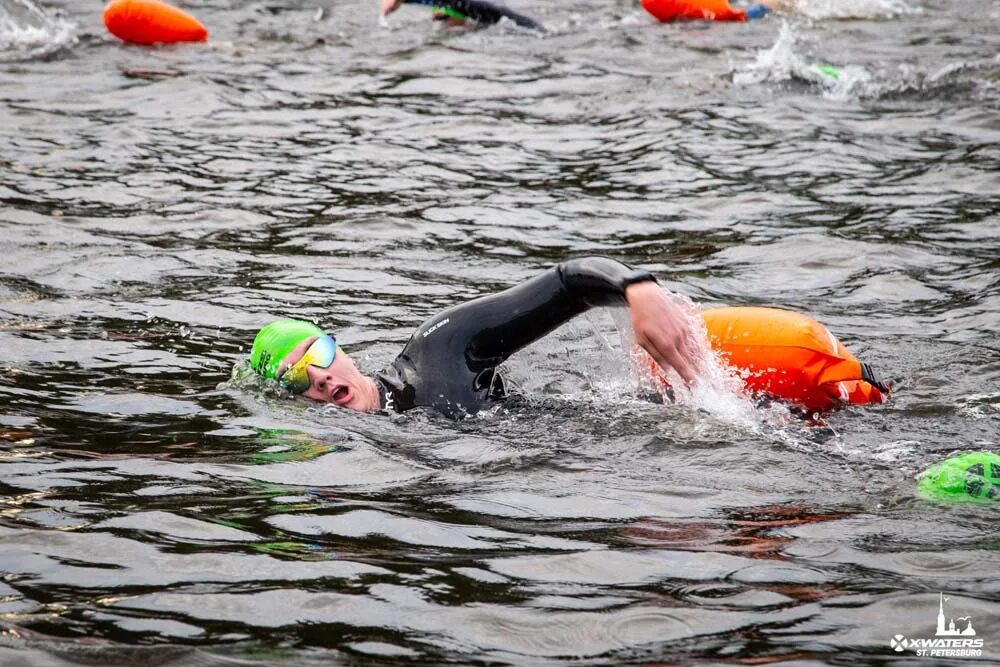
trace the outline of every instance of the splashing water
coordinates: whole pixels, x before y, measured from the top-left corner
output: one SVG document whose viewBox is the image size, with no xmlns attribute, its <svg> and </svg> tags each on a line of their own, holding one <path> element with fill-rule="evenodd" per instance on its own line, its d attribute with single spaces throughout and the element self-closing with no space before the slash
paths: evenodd
<svg viewBox="0 0 1000 667">
<path fill-rule="evenodd" d="M 759 51 L 755 60 L 734 74 L 734 82 L 739 85 L 747 86 L 772 81 L 786 81 L 792 79 L 799 72 L 809 70 L 804 60 L 796 51 L 798 36 L 789 22 L 783 20 L 776 42 L 768 49 Z M 810 73 L 808 79 L 815 79 Z"/>
<path fill-rule="evenodd" d="M 671 297 L 686 314 L 689 339 L 695 343 L 695 355 L 699 373 L 695 382 L 688 386 L 673 369 L 655 370 L 656 364 L 648 354 L 635 343 L 626 311 L 616 311 L 614 318 L 626 350 L 630 350 L 629 356 L 632 373 L 642 390 L 660 392 L 665 401 L 704 412 L 726 425 L 755 430 L 763 424 L 786 423 L 790 416 L 789 410 L 781 405 L 758 406 L 744 390 L 742 381 L 737 371 L 725 363 L 711 347 L 704 321 L 699 315 L 697 305 L 684 295 L 672 292 Z"/>
<path fill-rule="evenodd" d="M 74 24 L 53 15 L 28 0 L 0 0 L 0 60 L 24 57 L 32 57 L 53 51 L 74 41 Z"/>
<path fill-rule="evenodd" d="M 751 86 L 769 82 L 776 83 L 797 81 L 822 87 L 827 98 L 841 99 L 870 94 L 873 89 L 872 76 L 866 69 L 855 66 L 834 67 L 828 64 L 813 61 L 800 55 L 800 36 L 789 22 L 783 21 L 774 45 L 768 49 L 759 51 L 754 61 L 744 66 L 733 74 L 733 82 L 742 86 Z"/>
</svg>

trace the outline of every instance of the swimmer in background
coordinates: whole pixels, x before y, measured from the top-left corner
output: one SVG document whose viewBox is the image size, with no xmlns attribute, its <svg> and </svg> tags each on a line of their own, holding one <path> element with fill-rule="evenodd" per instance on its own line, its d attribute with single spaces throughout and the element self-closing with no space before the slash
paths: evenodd
<svg viewBox="0 0 1000 667">
<path fill-rule="evenodd" d="M 422 324 L 389 367 L 373 376 L 363 375 L 333 338 L 311 323 L 295 320 L 278 320 L 262 328 L 253 342 L 249 364 L 259 375 L 277 380 L 295 394 L 358 411 L 403 411 L 422 406 L 434 408 L 452 417 L 476 413 L 507 395 L 497 367 L 519 350 L 594 306 L 628 305 L 636 340 L 663 369 L 673 368 L 686 382 L 694 381 L 697 371 L 697 343 L 691 338 L 687 316 L 660 287 L 652 274 L 605 257 L 589 257 L 563 262 L 537 276 L 507 290 L 446 309 Z"/>
<path fill-rule="evenodd" d="M 1000 505 L 1000 453 L 987 451 L 974 451 L 953 456 L 931 466 L 918 475 L 918 495 L 925 499 L 938 502 Z"/>
<path fill-rule="evenodd" d="M 528 17 L 486 0 L 381 0 L 381 17 L 384 21 L 388 15 L 395 11 L 403 4 L 420 4 L 432 7 L 434 20 L 443 21 L 447 27 L 466 26 L 469 22 L 482 26 L 492 25 L 505 18 L 514 22 L 517 26 L 541 32 L 546 31 L 543 25 Z"/>
<path fill-rule="evenodd" d="M 738 3 L 734 7 L 726 0 L 642 0 L 642 7 L 661 22 L 680 20 L 743 21 L 762 18 L 771 11 L 782 11 L 790 9 L 793 0 L 764 0 L 752 3 Z"/>
</svg>

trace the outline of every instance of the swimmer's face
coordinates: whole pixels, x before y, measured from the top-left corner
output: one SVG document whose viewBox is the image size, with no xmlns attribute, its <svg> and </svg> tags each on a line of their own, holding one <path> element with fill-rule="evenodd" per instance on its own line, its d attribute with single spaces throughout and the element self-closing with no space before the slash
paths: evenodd
<svg viewBox="0 0 1000 667">
<path fill-rule="evenodd" d="M 381 5 L 381 16 L 386 16 L 391 13 L 397 10 L 402 4 L 402 0 L 382 0 Z"/>
<path fill-rule="evenodd" d="M 373 411 L 379 409 L 378 396 L 372 381 L 360 372 L 348 355 L 338 348 L 331 365 L 325 369 L 312 365 L 306 366 L 310 383 L 303 395 L 315 401 L 332 403 L 342 407 L 358 411 Z M 310 337 L 298 345 L 283 359 L 278 372 L 279 377 L 290 367 L 299 361 L 317 337 Z"/>
</svg>

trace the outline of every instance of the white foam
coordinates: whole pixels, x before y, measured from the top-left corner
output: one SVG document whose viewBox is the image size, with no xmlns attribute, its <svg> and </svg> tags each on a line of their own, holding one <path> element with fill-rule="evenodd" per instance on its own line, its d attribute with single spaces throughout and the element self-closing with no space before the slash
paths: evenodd
<svg viewBox="0 0 1000 667">
<path fill-rule="evenodd" d="M 739 85 L 752 85 L 772 81 L 783 81 L 791 79 L 794 71 L 801 68 L 804 64 L 802 59 L 796 51 L 798 36 L 791 26 L 788 21 L 782 21 L 778 36 L 774 44 L 769 48 L 758 52 L 754 61 L 743 66 L 734 75 L 734 82 Z"/>
<path fill-rule="evenodd" d="M 775 42 L 770 48 L 759 51 L 753 61 L 737 68 L 733 75 L 734 84 L 745 86 L 793 81 L 814 84 L 822 89 L 824 95 L 833 99 L 848 99 L 871 94 L 875 85 L 869 72 L 862 67 L 848 66 L 833 68 L 803 56 L 800 35 L 790 22 L 783 21 Z"/>
<path fill-rule="evenodd" d="M 28 0 L 0 0 L 0 59 L 18 58 L 35 56 L 50 52 L 75 41 L 74 31 L 75 27 L 72 23 L 53 15 Z"/>
<path fill-rule="evenodd" d="M 755 430 L 763 424 L 786 423 L 790 414 L 787 408 L 777 404 L 761 408 L 743 389 L 743 383 L 736 370 L 725 364 L 710 346 L 706 326 L 695 305 L 686 297 L 675 293 L 671 296 L 687 315 L 689 339 L 695 343 L 699 373 L 694 383 L 687 385 L 672 368 L 664 372 L 670 385 L 674 403 L 699 410 L 726 424 Z M 643 386 L 660 389 L 659 383 L 652 374 L 651 358 L 642 349 L 632 344 L 632 358 L 633 368 Z"/>
</svg>

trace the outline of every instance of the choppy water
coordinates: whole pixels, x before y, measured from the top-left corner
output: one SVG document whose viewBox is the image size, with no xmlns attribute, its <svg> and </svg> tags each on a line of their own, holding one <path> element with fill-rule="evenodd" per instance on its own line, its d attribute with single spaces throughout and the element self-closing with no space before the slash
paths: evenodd
<svg viewBox="0 0 1000 667">
<path fill-rule="evenodd" d="M 997 508 L 936 506 L 914 498 L 913 475 L 955 449 L 1000 449 L 1000 4 L 945 0 L 935 3 L 809 0 L 798 15 L 745 25 L 654 25 L 632 1 L 511 2 L 554 28 L 545 38 L 502 27 L 471 33 L 433 31 L 424 11 L 406 7 L 379 29 L 374 1 L 186 3 L 211 29 L 210 43 L 146 49 L 117 44 L 101 27 L 99 3 L 53 2 L 40 15 L 21 0 L 0 2 L 0 617 L 3 664 L 427 663 L 666 662 L 673 664 L 884 664 L 892 635 L 932 636 L 940 591 L 948 593 L 950 615 L 973 617 L 989 661 L 1000 660 L 1000 545 Z M 596 252 L 641 264 L 699 303 L 776 304 L 814 314 L 897 386 L 890 405 L 839 412 L 818 426 L 771 411 L 652 405 L 638 398 L 606 314 L 580 320 L 509 364 L 524 396 L 478 419 L 454 422 L 421 411 L 390 418 L 318 408 L 227 381 L 260 324 L 286 314 L 318 319 L 371 371 L 390 361 L 416 325 L 444 306 L 510 285 L 563 258 Z M 836 81 L 816 68 L 829 62 L 841 68 Z"/>
</svg>

